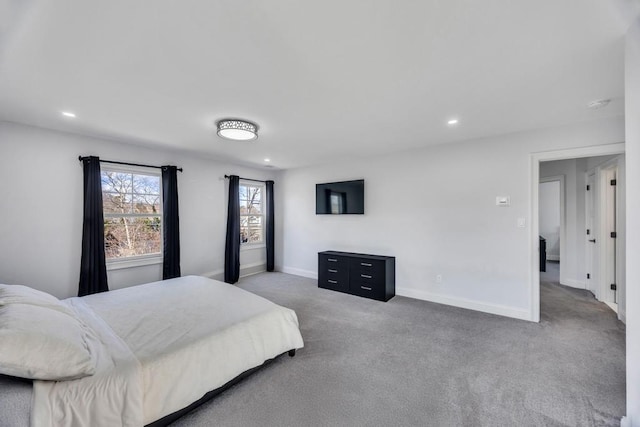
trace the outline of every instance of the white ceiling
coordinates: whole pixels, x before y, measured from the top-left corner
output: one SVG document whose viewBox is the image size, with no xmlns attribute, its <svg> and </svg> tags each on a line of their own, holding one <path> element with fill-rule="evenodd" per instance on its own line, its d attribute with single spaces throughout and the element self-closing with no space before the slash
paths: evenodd
<svg viewBox="0 0 640 427">
<path fill-rule="evenodd" d="M 549 0 L 527 1 L 499 0 L 403 0 L 271 0 L 110 1 L 62 0 L 50 1 L 0 0 L 0 119 L 139 144 L 176 148 L 211 157 L 262 166 L 267 156 L 278 169 L 328 162 L 337 157 L 369 155 L 623 114 L 624 33 L 638 10 L 638 0 Z M 228 117 L 249 119 L 260 125 L 259 138 L 253 142 L 229 142 L 215 134 L 215 120 Z M 587 110 L 589 100 L 613 98 L 607 109 Z M 60 111 L 75 111 L 77 119 L 62 118 Z M 461 120 L 457 127 L 448 127 L 446 121 L 454 116 Z"/>
</svg>

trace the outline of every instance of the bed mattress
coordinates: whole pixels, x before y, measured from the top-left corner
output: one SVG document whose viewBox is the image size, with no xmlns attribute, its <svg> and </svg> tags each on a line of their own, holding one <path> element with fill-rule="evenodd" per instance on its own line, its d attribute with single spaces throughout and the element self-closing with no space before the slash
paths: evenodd
<svg viewBox="0 0 640 427">
<path fill-rule="evenodd" d="M 1 395 L 0 409 L 4 422 L 10 419 L 3 414 L 15 414 L 17 418 L 7 425 L 25 426 L 30 424 L 23 419 L 27 402 L 33 399 L 32 418 L 37 426 L 65 424 L 71 426 L 87 421 L 89 407 L 113 407 L 113 416 L 118 414 L 120 404 L 130 405 L 121 413 L 131 413 L 146 425 L 187 406 L 241 374 L 289 350 L 302 348 L 303 344 L 295 312 L 231 285 L 203 277 L 187 276 L 64 301 L 98 333 L 108 370 L 106 378 L 98 376 L 63 382 L 35 381 L 32 389 L 28 383 L 8 377 L 0 378 Z M 110 396 L 110 389 L 102 402 L 96 402 L 91 391 L 111 383 L 120 384 L 115 388 L 128 390 L 129 396 Z M 135 404 L 139 387 L 140 403 Z M 99 425 L 97 420 L 91 419 L 91 425 Z M 59 419 L 48 424 L 42 420 Z M 62 398 L 73 394 L 74 399 Z"/>
</svg>

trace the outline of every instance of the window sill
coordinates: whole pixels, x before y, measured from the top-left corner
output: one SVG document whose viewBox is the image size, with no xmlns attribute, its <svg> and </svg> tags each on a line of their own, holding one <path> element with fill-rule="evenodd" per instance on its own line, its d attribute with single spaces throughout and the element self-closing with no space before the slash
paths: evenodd
<svg viewBox="0 0 640 427">
<path fill-rule="evenodd" d="M 154 256 L 152 257 L 147 257 L 135 258 L 113 261 L 107 261 L 106 267 L 108 271 L 115 270 L 138 267 L 159 264 L 163 263 L 163 256 Z"/>
<path fill-rule="evenodd" d="M 240 246 L 240 251 L 244 251 L 258 249 L 262 249 L 266 248 L 266 244 L 262 243 L 258 244 L 245 244 Z"/>
</svg>

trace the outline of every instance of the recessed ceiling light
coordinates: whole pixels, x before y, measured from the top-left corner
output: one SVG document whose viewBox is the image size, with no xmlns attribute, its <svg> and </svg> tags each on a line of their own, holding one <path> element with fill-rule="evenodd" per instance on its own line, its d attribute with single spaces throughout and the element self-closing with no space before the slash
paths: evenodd
<svg viewBox="0 0 640 427">
<path fill-rule="evenodd" d="M 252 140 L 257 138 L 257 126 L 253 123 L 242 120 L 228 119 L 218 121 L 217 125 L 218 131 L 217 130 L 218 135 L 226 139 L 239 140 Z"/>
<path fill-rule="evenodd" d="M 264 158 L 265 163 L 266 162 L 270 162 L 271 160 L 268 158 Z"/>
<path fill-rule="evenodd" d="M 71 112 L 63 111 L 61 114 L 66 117 L 73 118 L 77 117 L 76 116 L 76 114 Z"/>
<path fill-rule="evenodd" d="M 449 120 L 448 120 L 447 124 L 449 125 L 453 125 L 458 124 L 458 119 L 451 119 Z"/>
<path fill-rule="evenodd" d="M 599 99 L 601 100 L 597 100 L 587 103 L 587 107 L 591 109 L 598 109 L 606 107 L 611 101 L 610 99 Z"/>
</svg>

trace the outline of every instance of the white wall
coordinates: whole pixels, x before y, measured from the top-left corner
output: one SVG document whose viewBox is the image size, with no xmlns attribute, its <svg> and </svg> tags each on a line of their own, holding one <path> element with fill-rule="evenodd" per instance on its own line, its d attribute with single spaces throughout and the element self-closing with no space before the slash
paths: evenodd
<svg viewBox="0 0 640 427">
<path fill-rule="evenodd" d="M 396 256 L 396 289 L 398 294 L 461 306 L 531 320 L 531 261 L 534 245 L 530 237 L 531 187 L 530 153 L 534 152 L 620 142 L 624 140 L 624 125 L 621 117 L 552 129 L 547 129 L 459 143 L 435 146 L 399 153 L 334 163 L 329 165 L 284 171 L 281 178 L 283 234 L 278 263 L 282 270 L 314 277 L 317 273 L 317 252 L 330 249 Z M 315 183 L 365 178 L 365 216 L 315 216 Z M 496 207 L 495 196 L 511 196 L 511 207 Z M 526 228 L 517 228 L 517 220 L 521 217 L 527 220 Z M 434 283 L 437 274 L 444 276 L 441 284 Z"/>
<path fill-rule="evenodd" d="M 546 239 L 546 252 L 547 260 L 560 261 L 560 181 L 550 181 L 539 183 L 539 225 L 540 235 Z"/>
<path fill-rule="evenodd" d="M 626 273 L 626 281 L 628 285 L 626 289 L 627 373 L 627 425 L 640 426 L 640 264 L 637 259 L 640 252 L 640 194 L 638 187 L 640 179 L 640 20 L 636 20 L 629 30 L 626 37 L 625 66 L 625 113 L 627 118 L 626 123 L 626 168 L 627 192 L 626 207 L 627 219 L 626 230 L 628 262 Z"/>
<path fill-rule="evenodd" d="M 10 123 L 0 122 L 0 283 L 25 284 L 61 297 L 76 296 L 79 275 L 82 223 L 82 170 L 78 155 L 97 155 L 104 159 L 157 165 L 174 164 L 184 168 L 184 172 L 178 175 L 182 275 L 202 274 L 220 278 L 223 270 L 227 203 L 227 181 L 223 178 L 226 173 L 257 179 L 275 179 L 275 172 L 230 165 L 164 150 L 152 149 Z M 109 286 L 113 289 L 161 279 L 161 264 L 149 266 L 115 270 L 108 272 Z M 252 271 L 263 266 L 266 260 L 264 249 L 241 252 L 241 270 L 248 268 Z"/>
</svg>

